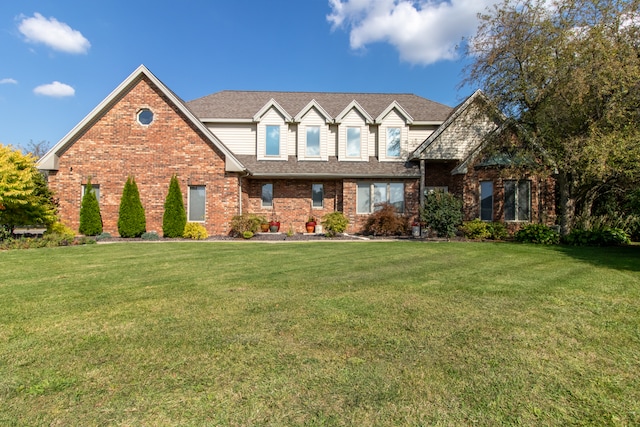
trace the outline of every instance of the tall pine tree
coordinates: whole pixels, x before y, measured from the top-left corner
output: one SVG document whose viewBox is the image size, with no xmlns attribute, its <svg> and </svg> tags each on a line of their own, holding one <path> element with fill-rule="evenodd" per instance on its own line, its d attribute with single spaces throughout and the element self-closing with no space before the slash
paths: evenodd
<svg viewBox="0 0 640 427">
<path fill-rule="evenodd" d="M 173 175 L 171 179 L 167 196 L 164 204 L 163 225 L 163 233 L 164 237 L 174 238 L 175 237 L 182 237 L 187 220 L 183 199 L 178 180 L 176 175 Z"/>
<path fill-rule="evenodd" d="M 137 185 L 134 178 L 129 176 L 124 187 L 119 210 L 118 227 L 118 231 L 121 237 L 140 237 L 146 230 L 146 221 L 144 208 L 141 202 Z"/>
<path fill-rule="evenodd" d="M 80 220 L 79 233 L 89 236 L 94 236 L 102 233 L 103 227 L 99 204 L 92 186 L 90 177 L 89 177 L 82 200 L 80 212 Z"/>
</svg>

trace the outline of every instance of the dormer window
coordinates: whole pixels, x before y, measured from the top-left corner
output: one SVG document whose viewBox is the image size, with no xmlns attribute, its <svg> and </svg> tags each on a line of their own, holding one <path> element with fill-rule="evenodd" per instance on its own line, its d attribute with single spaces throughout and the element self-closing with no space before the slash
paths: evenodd
<svg viewBox="0 0 640 427">
<path fill-rule="evenodd" d="M 265 152 L 266 156 L 280 156 L 280 126 L 274 125 L 266 125 L 266 148 Z"/>
<path fill-rule="evenodd" d="M 306 150 L 305 155 L 308 157 L 320 157 L 320 126 L 306 126 Z"/>
<path fill-rule="evenodd" d="M 355 157 L 360 158 L 361 154 L 361 127 L 348 127 L 346 130 L 347 137 L 346 156 L 349 157 Z"/>
<path fill-rule="evenodd" d="M 386 154 L 387 158 L 396 158 L 400 157 L 401 151 L 401 128 L 397 127 L 388 127 L 387 130 L 387 137 Z"/>
</svg>

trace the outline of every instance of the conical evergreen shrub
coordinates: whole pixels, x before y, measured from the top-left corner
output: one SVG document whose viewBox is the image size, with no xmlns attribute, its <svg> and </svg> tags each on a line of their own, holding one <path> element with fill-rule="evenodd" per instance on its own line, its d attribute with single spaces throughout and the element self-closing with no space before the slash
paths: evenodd
<svg viewBox="0 0 640 427">
<path fill-rule="evenodd" d="M 137 185 L 134 178 L 130 176 L 125 184 L 120 204 L 118 223 L 118 232 L 121 237 L 139 237 L 146 232 L 146 223 L 145 212 L 141 202 Z"/>
<path fill-rule="evenodd" d="M 85 192 L 82 199 L 80 214 L 80 220 L 79 233 L 90 236 L 100 235 L 103 231 L 103 227 L 99 204 L 93 189 L 90 178 L 89 178 L 85 187 Z"/>
<path fill-rule="evenodd" d="M 167 196 L 164 204 L 163 225 L 163 236 L 171 238 L 182 237 L 187 220 L 183 199 L 178 180 L 176 175 L 173 175 L 171 179 Z"/>
</svg>

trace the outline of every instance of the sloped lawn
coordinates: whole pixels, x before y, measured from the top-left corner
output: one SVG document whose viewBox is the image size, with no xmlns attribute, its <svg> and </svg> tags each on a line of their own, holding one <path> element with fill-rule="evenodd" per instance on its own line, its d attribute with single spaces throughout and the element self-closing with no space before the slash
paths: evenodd
<svg viewBox="0 0 640 427">
<path fill-rule="evenodd" d="M 213 425 L 536 425 L 640 425 L 640 248 L 569 248 L 487 243 L 349 242 L 271 244 L 246 242 L 188 243 L 130 243 L 0 252 L 0 425 Z"/>
</svg>

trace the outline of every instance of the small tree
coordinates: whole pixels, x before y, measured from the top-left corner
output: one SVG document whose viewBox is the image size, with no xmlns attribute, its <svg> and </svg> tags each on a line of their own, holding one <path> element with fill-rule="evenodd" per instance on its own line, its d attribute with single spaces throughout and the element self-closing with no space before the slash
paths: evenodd
<svg viewBox="0 0 640 427">
<path fill-rule="evenodd" d="M 183 199 L 178 180 L 176 175 L 173 175 L 171 179 L 167 196 L 164 204 L 163 225 L 163 233 L 164 237 L 174 238 L 175 237 L 182 237 L 187 220 Z"/>
<path fill-rule="evenodd" d="M 80 212 L 80 221 L 79 232 L 84 235 L 93 236 L 100 234 L 103 230 L 103 226 L 99 204 L 92 186 L 90 177 L 87 182 L 82 200 Z"/>
<path fill-rule="evenodd" d="M 121 237 L 140 237 L 146 230 L 146 225 L 145 212 L 141 202 L 138 189 L 134 178 L 130 176 L 127 180 L 124 187 L 119 210 L 118 227 L 118 231 Z"/>
<path fill-rule="evenodd" d="M 422 220 L 433 230 L 441 237 L 454 237 L 458 226 L 462 223 L 462 202 L 452 194 L 439 191 L 435 191 L 427 195 L 420 214 Z"/>
</svg>

